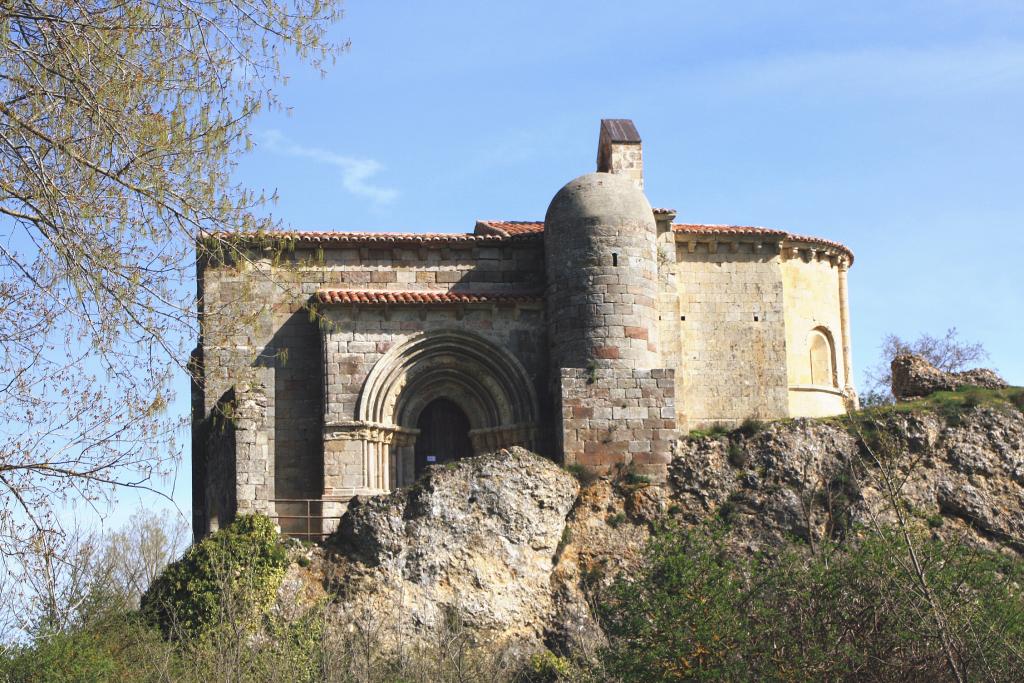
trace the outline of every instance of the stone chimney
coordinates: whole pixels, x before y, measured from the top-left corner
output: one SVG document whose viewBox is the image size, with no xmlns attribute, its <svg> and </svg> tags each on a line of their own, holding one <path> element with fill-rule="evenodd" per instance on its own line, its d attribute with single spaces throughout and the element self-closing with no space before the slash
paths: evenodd
<svg viewBox="0 0 1024 683">
<path fill-rule="evenodd" d="M 624 175 L 630 179 L 642 190 L 643 186 L 643 168 L 641 139 L 632 121 L 627 119 L 602 119 L 601 123 L 597 162 L 597 171 Z"/>
</svg>

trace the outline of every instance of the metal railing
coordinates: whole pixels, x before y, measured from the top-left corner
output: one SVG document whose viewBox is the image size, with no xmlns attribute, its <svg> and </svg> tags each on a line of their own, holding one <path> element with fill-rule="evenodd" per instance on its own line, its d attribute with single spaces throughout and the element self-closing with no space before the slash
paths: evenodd
<svg viewBox="0 0 1024 683">
<path fill-rule="evenodd" d="M 330 534 L 323 531 L 324 520 L 341 520 L 341 515 L 323 515 L 323 504 L 333 502 L 320 499 L 271 499 L 275 509 L 275 513 L 268 516 L 280 527 L 282 535 L 309 541 L 322 541 Z"/>
</svg>

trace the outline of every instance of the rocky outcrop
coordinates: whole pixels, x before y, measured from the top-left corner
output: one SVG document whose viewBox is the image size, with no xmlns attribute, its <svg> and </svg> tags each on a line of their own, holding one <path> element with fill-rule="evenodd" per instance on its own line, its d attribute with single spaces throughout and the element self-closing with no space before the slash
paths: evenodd
<svg viewBox="0 0 1024 683">
<path fill-rule="evenodd" d="M 769 425 L 757 434 L 694 439 L 683 442 L 671 469 L 674 497 L 685 520 L 693 523 L 713 513 L 730 521 L 735 542 L 747 551 L 767 551 L 794 536 L 813 544 L 825 538 L 840 538 L 857 528 L 895 522 L 883 477 L 890 476 L 900 485 L 900 492 L 914 521 L 930 527 L 934 533 L 978 545 L 1024 551 L 1024 415 L 1007 403 L 976 406 L 948 416 L 933 411 L 887 411 L 859 416 L 858 420 L 800 420 Z"/>
<path fill-rule="evenodd" d="M 346 564 L 346 575 L 337 584 L 346 594 L 340 608 L 356 618 L 362 613 L 374 614 L 381 624 L 392 619 L 397 633 L 436 633 L 453 617 L 463 626 L 499 642 L 538 646 L 557 608 L 551 588 L 552 571 L 568 517 L 579 492 L 578 480 L 554 463 L 517 447 L 491 455 L 467 459 L 432 469 L 414 485 L 385 496 L 353 500 L 337 532 L 327 543 L 337 554 L 337 561 Z"/>
<path fill-rule="evenodd" d="M 729 521 L 729 539 L 736 552 L 770 554 L 795 537 L 813 549 L 826 539 L 839 539 L 894 520 L 894 507 L 886 492 L 886 476 L 896 483 L 912 525 L 953 541 L 1024 554 L 1024 419 L 1024 389 L 1018 397 L 995 392 L 983 403 L 965 402 L 954 410 L 910 407 L 866 411 L 849 418 L 783 421 L 721 435 L 680 439 L 666 486 L 656 486 L 626 469 L 580 486 L 575 477 L 550 461 L 517 448 L 433 468 L 414 486 L 385 496 L 354 500 L 324 553 L 313 550 L 313 564 L 291 569 L 287 602 L 310 603 L 315 597 L 302 597 L 316 575 L 334 596 L 331 609 L 345 628 L 375 634 L 376 642 L 435 639 L 454 623 L 479 638 L 519 654 L 545 647 L 561 654 L 587 655 L 601 646 L 605 639 L 590 605 L 616 576 L 628 575 L 642 559 L 653 529 L 667 522 L 690 526 L 715 517 Z"/>
<path fill-rule="evenodd" d="M 894 396 L 899 400 L 905 400 L 927 396 L 937 391 L 953 391 L 964 386 L 976 386 L 986 388 L 1003 388 L 1008 385 L 994 371 L 987 369 L 974 369 L 963 372 L 948 373 L 935 368 L 923 356 L 912 354 L 899 354 L 891 362 L 892 380 L 891 388 Z"/>
</svg>

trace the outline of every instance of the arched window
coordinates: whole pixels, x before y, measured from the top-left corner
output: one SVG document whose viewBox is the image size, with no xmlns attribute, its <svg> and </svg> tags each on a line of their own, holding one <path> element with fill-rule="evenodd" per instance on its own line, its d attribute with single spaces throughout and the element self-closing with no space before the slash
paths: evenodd
<svg viewBox="0 0 1024 683">
<path fill-rule="evenodd" d="M 827 329 L 818 327 L 811 331 L 808 339 L 809 357 L 811 381 L 812 385 L 837 387 L 838 383 L 835 368 L 835 358 L 834 345 L 830 334 Z"/>
</svg>

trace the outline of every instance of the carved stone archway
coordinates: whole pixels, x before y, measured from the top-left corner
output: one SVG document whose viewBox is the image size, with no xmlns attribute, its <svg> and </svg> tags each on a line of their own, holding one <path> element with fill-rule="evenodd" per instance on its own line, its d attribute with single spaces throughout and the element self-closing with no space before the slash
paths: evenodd
<svg viewBox="0 0 1024 683">
<path fill-rule="evenodd" d="M 538 417 L 538 405 L 532 382 L 519 361 L 508 351 L 476 334 L 457 330 L 421 332 L 393 347 L 375 364 L 362 387 L 356 419 L 365 424 L 374 424 L 398 437 L 387 439 L 374 448 L 373 457 L 379 461 L 378 469 L 387 471 L 390 486 L 403 485 L 411 482 L 414 476 L 413 453 L 417 433 L 416 424 L 422 410 L 435 399 L 445 398 L 456 404 L 466 414 L 470 424 L 470 436 L 475 454 L 513 445 L 533 447 Z"/>
</svg>

